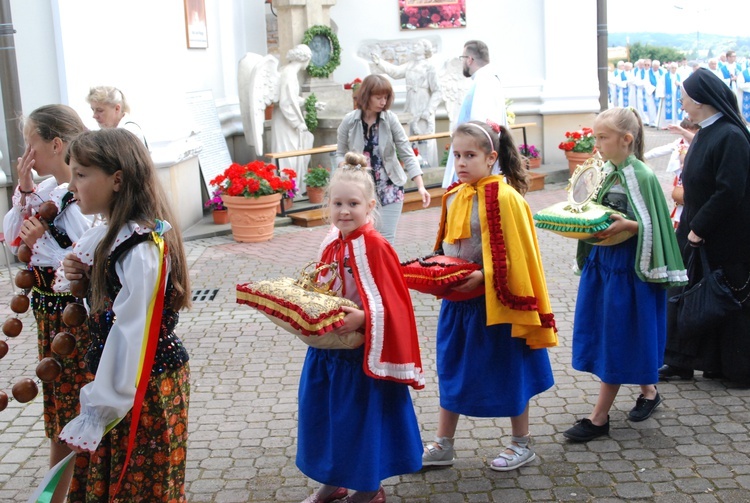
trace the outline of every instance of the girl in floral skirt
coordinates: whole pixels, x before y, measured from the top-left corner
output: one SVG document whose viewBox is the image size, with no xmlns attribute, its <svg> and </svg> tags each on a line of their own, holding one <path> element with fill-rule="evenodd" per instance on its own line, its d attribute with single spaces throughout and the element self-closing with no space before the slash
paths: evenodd
<svg viewBox="0 0 750 503">
<path fill-rule="evenodd" d="M 23 134 L 27 147 L 17 166 L 19 182 L 12 199 L 13 206 L 4 218 L 3 229 L 13 252 L 17 254 L 20 244 L 26 244 L 32 251 L 30 265 L 35 277 L 35 283 L 31 291 L 33 311 L 37 325 L 39 359 L 56 356 L 51 351 L 51 342 L 57 333 L 64 331 L 72 333 L 76 339 L 76 345 L 72 353 L 56 358 L 62 369 L 58 377 L 42 384 L 44 408 L 45 435 L 50 439 L 50 467 L 54 466 L 70 452 L 70 448 L 56 439 L 63 426 L 79 412 L 78 392 L 83 385 L 91 381 L 93 377 L 82 364 L 82 359 L 89 342 L 87 327 L 69 328 L 62 323 L 62 313 L 65 307 L 76 299 L 67 291 L 53 292 L 54 271 L 76 240 L 91 227 L 91 219 L 83 216 L 67 187 L 72 172 L 66 161 L 67 146 L 74 137 L 86 129 L 78 114 L 70 107 L 63 105 L 47 105 L 34 110 L 24 121 Z M 51 501 L 57 503 L 64 501 L 72 472 L 70 468 L 64 472 Z M 38 215 L 41 205 L 48 201 L 53 201 L 59 212 L 50 222 L 44 222 Z M 51 175 L 38 184 L 34 182 L 32 169 L 42 176 Z"/>
<path fill-rule="evenodd" d="M 179 310 L 190 306 L 188 270 L 179 230 L 171 227 L 172 214 L 146 148 L 133 134 L 123 129 L 104 129 L 83 134 L 71 143 L 69 155 L 74 177 L 69 187 L 84 214 L 102 214 L 106 224 L 92 229 L 83 236 L 63 263 L 66 280 L 77 280 L 90 275 L 88 303 L 90 308 L 89 323 L 93 343 L 86 354 L 86 362 L 96 378 L 81 390 L 81 414 L 63 429 L 60 439 L 79 452 L 69 496 L 70 503 L 119 501 L 186 502 L 184 486 L 185 477 L 189 386 L 188 354 L 174 332 Z"/>
</svg>

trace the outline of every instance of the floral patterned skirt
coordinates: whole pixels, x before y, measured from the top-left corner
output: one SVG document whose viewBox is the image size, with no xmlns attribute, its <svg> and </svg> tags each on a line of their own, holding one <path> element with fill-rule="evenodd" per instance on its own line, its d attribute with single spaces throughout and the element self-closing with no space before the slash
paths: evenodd
<svg viewBox="0 0 750 503">
<path fill-rule="evenodd" d="M 68 503 L 105 503 L 109 502 L 132 503 L 152 503 L 156 502 L 175 503 L 187 501 L 185 491 L 186 450 L 188 437 L 188 408 L 190 388 L 189 380 L 190 376 L 189 366 L 187 362 L 183 367 L 151 377 L 141 412 L 140 423 L 128 467 L 117 495 L 112 494 L 120 476 L 125 458 L 131 419 L 131 412 L 110 432 L 106 435 L 95 453 L 78 454 L 75 459 L 74 473 L 68 496 Z"/>
<path fill-rule="evenodd" d="M 45 433 L 48 438 L 57 440 L 59 434 L 65 425 L 79 414 L 79 398 L 80 388 L 94 379 L 94 375 L 88 371 L 83 359 L 90 343 L 90 337 L 86 324 L 76 328 L 67 327 L 62 321 L 62 311 L 67 304 L 74 301 L 73 297 L 54 294 L 46 294 L 34 291 L 33 297 L 34 305 L 34 314 L 37 324 L 39 360 L 52 356 L 61 364 L 62 372 L 53 382 L 42 383 L 43 399 L 43 413 L 45 428 Z M 62 356 L 53 353 L 50 344 L 57 332 L 68 331 L 76 337 L 76 348 L 70 355 Z"/>
</svg>

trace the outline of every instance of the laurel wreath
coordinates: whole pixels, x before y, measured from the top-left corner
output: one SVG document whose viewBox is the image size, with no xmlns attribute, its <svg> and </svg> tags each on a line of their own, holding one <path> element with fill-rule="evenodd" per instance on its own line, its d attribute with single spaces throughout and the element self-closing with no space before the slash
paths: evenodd
<svg viewBox="0 0 750 503">
<path fill-rule="evenodd" d="M 316 94 L 312 93 L 306 98 L 304 105 L 304 116 L 305 122 L 307 127 L 310 132 L 314 132 L 318 126 L 318 117 L 316 104 L 317 102 Z"/>
<path fill-rule="evenodd" d="M 305 31 L 302 42 L 309 46 L 315 36 L 321 35 L 327 37 L 330 41 L 332 50 L 329 61 L 323 66 L 316 65 L 311 62 L 306 69 L 309 75 L 320 78 L 327 78 L 341 63 L 340 59 L 341 49 L 337 36 L 329 27 L 321 25 L 314 25 Z"/>
</svg>

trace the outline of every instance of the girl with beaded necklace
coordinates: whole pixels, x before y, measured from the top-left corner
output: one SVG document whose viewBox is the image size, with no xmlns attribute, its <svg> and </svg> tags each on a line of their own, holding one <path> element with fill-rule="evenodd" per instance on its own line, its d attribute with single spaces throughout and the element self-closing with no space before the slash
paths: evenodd
<svg viewBox="0 0 750 503">
<path fill-rule="evenodd" d="M 51 342 L 57 334 L 64 331 L 72 334 L 77 341 L 71 354 L 55 358 L 61 366 L 61 372 L 53 381 L 42 383 L 44 410 L 45 435 L 50 439 L 50 468 L 70 453 L 70 449 L 56 438 L 65 424 L 79 413 L 78 390 L 94 378 L 80 363 L 89 343 L 87 327 L 66 327 L 62 321 L 63 310 L 70 303 L 75 301 L 69 290 L 53 291 L 55 269 L 77 239 L 91 227 L 91 219 L 83 216 L 67 187 L 71 177 L 71 169 L 66 160 L 67 147 L 74 137 L 86 129 L 78 114 L 70 107 L 63 105 L 47 105 L 36 109 L 25 119 L 23 130 L 26 148 L 17 165 L 19 183 L 12 199 L 13 206 L 4 218 L 3 228 L 12 251 L 17 254 L 20 244 L 26 244 L 31 251 L 30 268 L 34 271 L 35 283 L 32 289 L 32 307 L 37 325 L 39 358 L 53 357 Z M 51 502 L 58 503 L 64 501 L 72 473 L 71 467 L 63 474 Z M 38 215 L 43 203 L 52 201 L 57 208 L 57 215 L 49 222 Z M 42 176 L 50 176 L 38 184 L 34 182 L 32 169 Z"/>
</svg>

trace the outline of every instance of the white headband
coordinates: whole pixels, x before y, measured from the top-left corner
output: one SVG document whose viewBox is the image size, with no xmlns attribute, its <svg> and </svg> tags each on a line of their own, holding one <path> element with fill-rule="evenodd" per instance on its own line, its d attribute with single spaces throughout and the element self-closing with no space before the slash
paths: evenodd
<svg viewBox="0 0 750 503">
<path fill-rule="evenodd" d="M 483 127 L 479 125 L 474 123 L 469 122 L 464 124 L 475 127 L 479 129 L 484 133 L 488 140 L 492 151 L 495 151 L 495 146 L 490 134 Z"/>
</svg>

